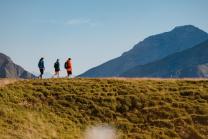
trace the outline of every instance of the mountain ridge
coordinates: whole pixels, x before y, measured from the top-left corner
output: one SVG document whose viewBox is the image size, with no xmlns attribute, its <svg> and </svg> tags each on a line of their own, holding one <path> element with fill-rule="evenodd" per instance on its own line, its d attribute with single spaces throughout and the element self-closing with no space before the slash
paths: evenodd
<svg viewBox="0 0 208 139">
<path fill-rule="evenodd" d="M 208 39 L 208 34 L 202 30 L 194 26 L 190 25 L 183 25 L 185 26 L 180 26 L 176 27 L 170 31 L 150 36 L 136 44 L 133 48 L 128 51 L 123 53 L 122 55 L 118 57 L 108 61 L 96 67 L 92 68 L 80 75 L 78 76 L 81 77 L 107 77 L 118 76 L 128 70 L 134 67 L 139 65 L 143 65 L 163 58 L 169 55 L 192 47 Z"/>
<path fill-rule="evenodd" d="M 0 78 L 17 78 L 30 79 L 35 77 L 35 76 L 24 69 L 20 66 L 14 63 L 10 57 L 2 53 L 0 53 Z"/>
<path fill-rule="evenodd" d="M 208 55 L 207 57 L 208 49 L 208 40 L 206 40 L 206 41 L 194 47 L 185 50 L 180 52 L 175 53 L 164 58 L 160 60 L 154 61 L 154 62 L 143 65 L 137 66 L 127 71 L 120 75 L 120 76 L 129 77 L 207 77 L 208 65 L 207 67 L 208 61 Z"/>
</svg>

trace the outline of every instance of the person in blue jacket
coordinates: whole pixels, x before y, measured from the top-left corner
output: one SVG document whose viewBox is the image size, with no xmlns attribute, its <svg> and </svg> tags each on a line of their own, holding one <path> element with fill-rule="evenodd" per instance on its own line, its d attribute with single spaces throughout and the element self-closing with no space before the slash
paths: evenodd
<svg viewBox="0 0 208 139">
<path fill-rule="evenodd" d="M 41 80 L 44 73 L 45 68 L 44 65 L 44 58 L 42 57 L 39 61 L 38 65 L 40 72 L 39 78 L 41 78 Z"/>
</svg>

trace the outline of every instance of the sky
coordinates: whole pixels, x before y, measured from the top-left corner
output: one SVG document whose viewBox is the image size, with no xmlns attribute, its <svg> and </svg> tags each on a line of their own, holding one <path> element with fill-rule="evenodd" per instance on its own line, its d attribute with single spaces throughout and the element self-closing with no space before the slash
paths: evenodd
<svg viewBox="0 0 208 139">
<path fill-rule="evenodd" d="M 111 59 L 118 57 L 124 52 L 130 50 L 133 46 L 147 37 L 156 34 L 172 30 L 175 26 L 188 25 L 193 25 L 200 28 L 208 33 L 208 0 L 0 0 L 0 52 L 1 52 L 11 57 L 14 62 L 20 65 L 27 70 L 31 72 L 38 73 L 38 67 L 37 67 L 40 57 L 44 57 L 45 59 L 46 72 L 53 74 L 53 65 L 57 58 L 60 58 L 61 68 L 61 74 L 65 75 L 64 63 L 67 58 L 72 58 L 73 64 L 73 72 L 74 76 L 78 75 L 93 67 L 97 66 Z"/>
</svg>

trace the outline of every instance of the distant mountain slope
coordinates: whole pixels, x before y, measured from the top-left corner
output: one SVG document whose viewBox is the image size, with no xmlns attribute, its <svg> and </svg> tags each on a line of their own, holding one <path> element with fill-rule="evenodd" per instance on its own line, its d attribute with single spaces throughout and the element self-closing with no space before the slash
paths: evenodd
<svg viewBox="0 0 208 139">
<path fill-rule="evenodd" d="M 148 64 L 140 66 L 137 66 L 133 68 L 122 74 L 121 75 L 121 76 L 128 77 L 208 77 L 208 40 L 192 48 L 190 48 L 181 52 L 176 53 L 169 56 L 161 60 Z"/>
<path fill-rule="evenodd" d="M 18 65 L 17 65 L 14 63 L 13 62 L 9 57 L 2 53 L 0 53 L 0 78 L 22 78 L 27 79 L 35 77 L 34 75 L 26 71 L 21 67 Z"/>
<path fill-rule="evenodd" d="M 130 51 L 126 52 L 119 57 L 109 61 L 101 65 L 91 69 L 84 73 L 79 76 L 84 77 L 105 77 L 118 76 L 122 73 L 138 65 L 141 65 L 149 63 L 163 58 L 167 56 L 176 52 L 179 52 L 188 48 L 190 48 L 208 39 L 208 34 L 205 32 L 191 25 L 185 25 L 187 26 L 182 26 L 174 28 L 172 31 L 163 33 L 161 34 L 151 36 L 145 39 L 144 41 L 140 42 L 133 47 Z"/>
</svg>

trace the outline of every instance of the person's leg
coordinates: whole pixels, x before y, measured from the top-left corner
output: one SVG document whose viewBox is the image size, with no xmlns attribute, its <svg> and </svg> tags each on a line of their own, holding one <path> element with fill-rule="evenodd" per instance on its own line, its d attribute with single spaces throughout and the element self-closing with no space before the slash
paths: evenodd
<svg viewBox="0 0 208 139">
<path fill-rule="evenodd" d="M 41 79 L 42 79 L 43 73 L 41 71 L 40 78 Z"/>
<path fill-rule="evenodd" d="M 72 74 L 72 72 L 70 71 L 68 71 L 68 78 L 71 78 Z"/>
<path fill-rule="evenodd" d="M 55 74 L 58 79 L 59 74 L 58 76 L 58 71 L 55 71 Z"/>
<path fill-rule="evenodd" d="M 56 75 L 56 71 L 55 71 L 53 76 L 52 77 L 53 79 Z"/>
<path fill-rule="evenodd" d="M 42 79 L 42 74 L 40 72 L 39 79 Z"/>
<path fill-rule="evenodd" d="M 59 71 L 57 71 L 57 78 L 59 78 Z"/>
<path fill-rule="evenodd" d="M 67 78 L 71 77 L 70 76 L 70 71 L 67 71 Z"/>
<path fill-rule="evenodd" d="M 69 79 L 69 71 L 67 71 L 67 76 Z"/>
<path fill-rule="evenodd" d="M 41 75 L 40 74 L 41 79 L 42 79 L 44 71 L 43 69 L 40 69 Z"/>
<path fill-rule="evenodd" d="M 41 78 L 42 74 L 41 68 L 40 70 L 39 68 L 40 74 L 38 78 Z"/>
</svg>

